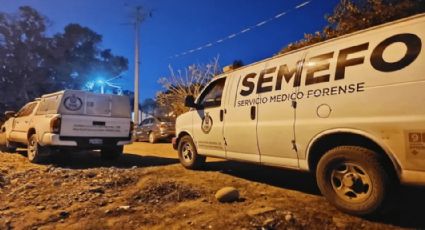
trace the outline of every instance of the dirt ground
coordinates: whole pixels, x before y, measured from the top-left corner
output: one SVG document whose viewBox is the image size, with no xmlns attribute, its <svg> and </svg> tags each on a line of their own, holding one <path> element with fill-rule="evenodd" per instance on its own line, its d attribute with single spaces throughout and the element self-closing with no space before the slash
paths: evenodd
<svg viewBox="0 0 425 230">
<path fill-rule="evenodd" d="M 403 188 L 400 192 L 400 204 L 394 212 L 383 217 L 369 220 L 343 214 L 328 203 L 320 194 L 311 175 L 304 173 L 249 164 L 218 160 L 209 161 L 204 170 L 196 171 L 186 170 L 179 164 L 176 153 L 168 143 L 151 144 L 145 143 L 136 143 L 125 148 L 126 154 L 116 161 L 108 162 L 100 160 L 98 152 L 63 153 L 55 155 L 49 164 L 37 165 L 28 162 L 22 150 L 17 153 L 0 153 L 0 229 L 376 229 L 425 228 L 425 221 L 423 209 L 425 205 L 425 188 Z M 241 195 L 239 201 L 231 203 L 220 203 L 214 198 L 215 191 L 227 186 L 232 186 L 238 189 Z"/>
</svg>

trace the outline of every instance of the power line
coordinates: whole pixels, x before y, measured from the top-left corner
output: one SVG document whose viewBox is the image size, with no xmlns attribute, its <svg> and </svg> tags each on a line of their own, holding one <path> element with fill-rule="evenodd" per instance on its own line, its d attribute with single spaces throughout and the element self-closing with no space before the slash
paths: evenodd
<svg viewBox="0 0 425 230">
<path fill-rule="evenodd" d="M 228 40 L 233 39 L 243 34 L 265 25 L 272 21 L 276 20 L 284 16 L 292 11 L 298 10 L 308 5 L 313 0 L 309 0 L 297 5 L 291 9 L 281 12 L 270 18 L 257 23 L 257 24 L 250 26 L 247 27 L 235 33 L 230 34 L 213 42 L 209 42 L 202 46 L 184 51 L 180 53 L 169 56 L 170 59 L 178 58 L 182 56 L 188 55 L 202 50 L 210 47 L 215 46 Z"/>
</svg>

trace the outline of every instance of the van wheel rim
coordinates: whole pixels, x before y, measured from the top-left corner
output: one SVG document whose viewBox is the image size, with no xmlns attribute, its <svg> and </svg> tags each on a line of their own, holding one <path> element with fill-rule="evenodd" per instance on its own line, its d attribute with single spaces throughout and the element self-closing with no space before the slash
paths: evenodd
<svg viewBox="0 0 425 230">
<path fill-rule="evenodd" d="M 154 141 L 154 137 L 153 133 L 150 133 L 149 138 L 149 142 L 153 143 Z"/>
<path fill-rule="evenodd" d="M 28 157 L 31 161 L 33 159 L 37 151 L 37 145 L 36 141 L 32 138 L 29 143 L 28 148 Z"/>
<path fill-rule="evenodd" d="M 185 143 L 183 146 L 182 150 L 182 154 L 184 161 L 189 162 L 191 162 L 193 158 L 193 150 L 192 146 L 188 143 Z"/>
<path fill-rule="evenodd" d="M 360 165 L 352 163 L 343 162 L 338 165 L 332 170 L 331 175 L 331 180 L 332 186 L 336 194 L 343 200 L 350 203 L 359 203 L 363 202 L 370 197 L 372 190 L 372 183 L 370 177 L 367 173 Z"/>
</svg>

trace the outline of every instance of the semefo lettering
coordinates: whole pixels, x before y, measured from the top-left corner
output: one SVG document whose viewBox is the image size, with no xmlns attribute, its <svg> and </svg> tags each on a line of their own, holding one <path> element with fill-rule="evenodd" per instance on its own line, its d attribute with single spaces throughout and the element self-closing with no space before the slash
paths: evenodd
<svg viewBox="0 0 425 230">
<path fill-rule="evenodd" d="M 336 66 L 333 80 L 337 81 L 345 78 L 346 69 L 353 66 L 365 64 L 365 56 L 349 57 L 353 54 L 359 53 L 369 49 L 369 42 L 341 49 L 337 52 L 329 52 L 312 57 L 305 63 L 314 63 L 314 65 L 304 65 L 305 59 L 299 60 L 295 66 L 291 68 L 286 64 L 269 68 L 262 70 L 259 74 L 255 73 L 250 73 L 245 76 L 242 81 L 242 87 L 240 91 L 240 95 L 247 96 L 251 94 L 256 90 L 257 94 L 268 92 L 282 90 L 285 83 L 288 85 L 293 81 L 293 87 L 299 87 L 301 83 L 302 70 L 306 70 L 306 76 L 304 84 L 307 86 L 332 81 L 331 74 L 324 74 L 316 77 L 315 73 L 320 71 L 329 70 L 331 61 L 336 57 Z M 376 70 L 382 72 L 391 72 L 400 70 L 408 66 L 415 61 L 421 52 L 422 44 L 421 40 L 417 35 L 408 33 L 403 33 L 394 35 L 385 39 L 381 42 L 373 49 L 369 60 L 372 67 Z M 401 59 L 393 62 L 386 61 L 383 57 L 385 50 L 394 43 L 402 43 L 408 48 Z M 273 79 L 276 77 L 275 85 L 273 87 Z M 258 76 L 258 79 L 254 79 Z"/>
</svg>

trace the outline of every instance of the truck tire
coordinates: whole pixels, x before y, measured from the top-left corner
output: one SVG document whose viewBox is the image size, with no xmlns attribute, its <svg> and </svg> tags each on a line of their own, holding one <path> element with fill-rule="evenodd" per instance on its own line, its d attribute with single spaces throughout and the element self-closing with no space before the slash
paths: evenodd
<svg viewBox="0 0 425 230">
<path fill-rule="evenodd" d="M 317 183 L 321 192 L 327 199 L 332 204 L 342 211 L 353 215 L 362 216 L 371 216 L 383 211 L 384 207 L 389 204 L 390 193 L 394 190 L 390 188 L 394 185 L 390 179 L 389 172 L 386 171 L 379 155 L 375 152 L 366 148 L 355 146 L 341 146 L 329 150 L 320 160 L 316 172 Z"/>
<path fill-rule="evenodd" d="M 120 157 L 123 153 L 123 146 L 116 146 L 114 147 L 110 147 L 101 149 L 101 158 L 105 160 L 114 160 Z"/>
<path fill-rule="evenodd" d="M 198 155 L 196 148 L 191 137 L 187 135 L 181 138 L 178 145 L 178 153 L 180 162 L 185 168 L 192 169 L 199 169 L 203 167 L 201 166 L 204 166 L 206 158 L 205 156 Z"/>
<path fill-rule="evenodd" d="M 157 139 L 154 132 L 150 132 L 149 135 L 148 139 L 149 143 L 153 144 L 157 142 Z"/>
<path fill-rule="evenodd" d="M 17 148 L 8 141 L 6 139 L 6 141 L 5 145 L 4 150 L 9 153 L 15 153 Z"/>
<path fill-rule="evenodd" d="M 50 154 L 50 150 L 48 147 L 44 147 L 39 144 L 38 141 L 36 134 L 32 134 L 29 139 L 28 142 L 27 153 L 27 157 L 31 163 L 42 163 L 45 159 L 46 156 Z"/>
<path fill-rule="evenodd" d="M 16 147 L 11 144 L 7 139 L 5 130 L 4 127 L 1 131 L 0 129 L 0 151 L 7 152 L 9 153 L 16 152 Z"/>
</svg>

